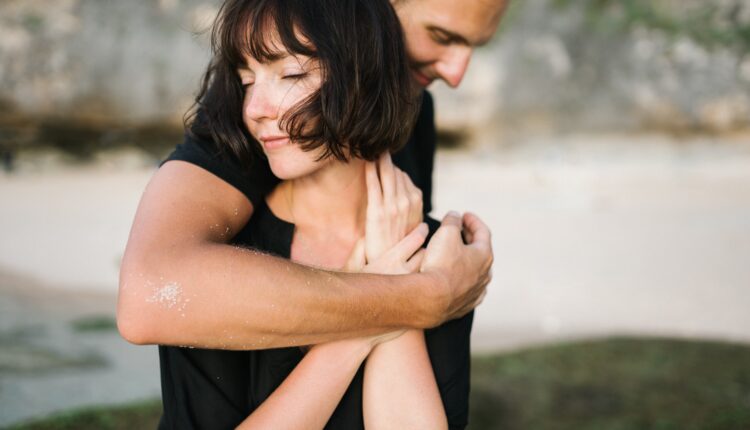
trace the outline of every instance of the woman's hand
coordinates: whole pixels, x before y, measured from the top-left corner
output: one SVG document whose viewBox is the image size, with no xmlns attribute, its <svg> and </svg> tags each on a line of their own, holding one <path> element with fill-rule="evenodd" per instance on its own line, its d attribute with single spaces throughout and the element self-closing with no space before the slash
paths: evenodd
<svg viewBox="0 0 750 430">
<path fill-rule="evenodd" d="M 423 220 L 423 206 L 422 193 L 412 182 L 408 175 L 393 165 L 390 154 L 386 153 L 376 162 L 366 162 L 366 178 L 368 202 L 366 214 L 365 237 L 365 258 L 368 263 L 374 262 L 397 244 Z"/>
<path fill-rule="evenodd" d="M 368 198 L 366 217 L 365 236 L 356 243 L 344 268 L 347 271 L 363 272 L 381 274 L 404 274 L 418 272 L 425 251 L 420 249 L 428 234 L 427 225 L 422 222 L 422 193 L 412 182 L 408 175 L 393 165 L 390 155 L 386 153 L 376 162 L 367 162 L 366 167 L 366 179 Z"/>
</svg>

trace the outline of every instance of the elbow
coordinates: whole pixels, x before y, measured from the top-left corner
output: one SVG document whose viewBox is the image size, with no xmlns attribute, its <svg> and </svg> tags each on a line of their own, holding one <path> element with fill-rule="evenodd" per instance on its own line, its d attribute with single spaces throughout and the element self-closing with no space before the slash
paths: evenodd
<svg viewBox="0 0 750 430">
<path fill-rule="evenodd" d="M 117 305 L 116 318 L 117 328 L 122 338 L 135 345 L 148 345 L 158 343 L 156 337 L 158 325 L 156 318 L 144 301 L 145 287 L 141 281 L 131 274 L 140 272 L 132 270 L 132 264 L 124 264 L 121 269 Z"/>
<path fill-rule="evenodd" d="M 139 317 L 133 310 L 125 309 L 118 303 L 118 310 L 116 319 L 117 327 L 121 337 L 130 343 L 136 345 L 148 345 L 155 344 L 152 327 L 144 319 Z"/>
<path fill-rule="evenodd" d="M 137 345 L 150 345 L 156 343 L 154 333 L 155 331 L 154 326 L 143 306 L 139 309 L 135 304 L 123 299 L 121 294 L 118 300 L 116 321 L 118 330 L 122 338 L 131 343 Z"/>
</svg>

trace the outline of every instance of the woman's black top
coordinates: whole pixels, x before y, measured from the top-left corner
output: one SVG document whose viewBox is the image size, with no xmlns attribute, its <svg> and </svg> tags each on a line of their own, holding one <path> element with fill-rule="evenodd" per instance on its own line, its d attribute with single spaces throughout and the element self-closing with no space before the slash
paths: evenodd
<svg viewBox="0 0 750 430">
<path fill-rule="evenodd" d="M 264 401 L 282 383 L 304 356 L 299 347 L 293 347 L 248 351 L 231 351 L 159 346 L 164 413 L 160 425 L 163 429 L 233 429 Z M 469 339 L 473 317 L 472 313 L 425 332 L 427 348 L 451 428 L 464 428 L 467 422 L 468 408 L 470 361 Z M 235 238 L 235 244 L 256 248 L 284 258 L 289 258 L 294 230 L 294 226 L 278 218 L 264 204 L 256 208 L 250 222 Z M 363 363 L 327 425 L 326 429 L 363 429 L 362 404 Z M 427 219 L 431 234 L 437 229 L 439 222 Z"/>
<path fill-rule="evenodd" d="M 251 351 L 233 351 L 159 346 L 164 414 L 159 425 L 159 429 L 233 429 L 267 398 L 303 357 L 298 347 Z M 235 244 L 259 249 L 289 259 L 294 226 L 274 216 L 265 203 L 264 197 L 278 182 L 264 161 L 248 168 L 216 154 L 213 144 L 188 136 L 166 160 L 187 161 L 209 171 L 244 193 L 253 204 L 254 212 L 248 224 L 234 239 Z M 425 332 L 426 344 L 451 429 L 463 429 L 468 419 L 470 359 L 469 339 L 474 312 Z M 433 161 L 435 148 L 435 132 L 432 99 L 425 91 L 421 111 L 412 136 L 406 146 L 394 156 L 394 163 L 408 173 L 416 185 L 423 190 L 425 213 L 430 211 Z M 362 384 L 363 368 L 360 368 L 326 427 L 330 429 L 362 429 Z M 428 220 L 431 235 L 437 227 L 435 220 Z"/>
</svg>

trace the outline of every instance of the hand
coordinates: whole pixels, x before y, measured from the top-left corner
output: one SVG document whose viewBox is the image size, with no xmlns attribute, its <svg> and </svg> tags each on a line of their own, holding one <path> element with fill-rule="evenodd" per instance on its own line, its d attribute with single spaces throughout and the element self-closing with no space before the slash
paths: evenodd
<svg viewBox="0 0 750 430">
<path fill-rule="evenodd" d="M 493 261 L 490 230 L 475 214 L 465 213 L 462 220 L 456 212 L 450 212 L 444 218 L 440 227 L 433 236 L 427 247 L 421 266 L 420 272 L 436 276 L 436 310 L 437 320 L 429 325 L 437 325 L 445 321 L 463 316 L 480 304 L 486 293 L 486 287 L 491 279 L 490 271 Z M 462 223 L 464 228 L 465 245 L 462 239 L 461 230 Z"/>
<path fill-rule="evenodd" d="M 408 175 L 393 165 L 390 154 L 384 153 L 377 162 L 368 162 L 365 167 L 368 201 L 366 216 L 365 239 L 365 253 L 366 261 L 371 262 L 376 260 L 400 241 L 422 221 L 423 213 L 423 206 L 422 193 L 412 182 Z"/>
<path fill-rule="evenodd" d="M 427 224 L 421 223 L 399 242 L 374 261 L 367 263 L 365 255 L 365 238 L 360 238 L 356 243 L 343 270 L 351 272 L 361 272 L 377 274 L 388 274 L 395 275 L 419 272 L 426 250 L 420 249 L 428 234 Z"/>
</svg>

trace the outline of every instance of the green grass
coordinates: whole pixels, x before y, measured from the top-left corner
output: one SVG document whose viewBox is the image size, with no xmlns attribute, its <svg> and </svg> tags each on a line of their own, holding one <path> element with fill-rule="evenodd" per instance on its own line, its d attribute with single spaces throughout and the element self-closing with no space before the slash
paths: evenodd
<svg viewBox="0 0 750 430">
<path fill-rule="evenodd" d="M 474 357 L 472 380 L 471 429 L 594 430 L 673 430 L 731 430 L 750 429 L 750 346 L 707 342 L 697 342 L 662 339 L 618 339 L 573 343 L 527 350 L 511 354 Z M 161 407 L 157 400 L 123 407 L 87 409 L 58 415 L 14 428 L 20 430 L 107 429 L 156 428 Z"/>
<path fill-rule="evenodd" d="M 117 328 L 115 318 L 109 315 L 93 315 L 79 318 L 71 322 L 71 327 L 77 332 L 90 332 L 111 331 L 115 331 Z"/>
<path fill-rule="evenodd" d="M 88 408 L 62 413 L 43 419 L 16 426 L 10 427 L 9 430 L 118 430 L 145 429 L 153 429 L 157 427 L 161 411 L 161 402 L 157 400 L 142 402 L 121 406 Z"/>
<path fill-rule="evenodd" d="M 597 429 L 619 430 L 632 429 L 686 430 L 697 429 L 750 429 L 750 347 L 740 345 L 655 339 L 627 339 L 623 338 L 561 345 L 524 351 L 504 356 L 475 357 L 472 375 L 472 429 L 574 429 L 578 430 Z"/>
</svg>

